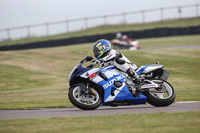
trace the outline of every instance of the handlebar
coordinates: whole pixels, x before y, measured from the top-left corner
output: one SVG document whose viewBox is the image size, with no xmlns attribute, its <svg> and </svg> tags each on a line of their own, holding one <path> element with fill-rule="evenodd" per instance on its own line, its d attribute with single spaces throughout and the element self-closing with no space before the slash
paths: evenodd
<svg viewBox="0 0 200 133">
<path fill-rule="evenodd" d="M 101 61 L 97 60 L 96 60 L 92 61 L 92 63 L 88 66 L 87 67 L 87 68 L 91 68 L 95 66 L 100 65 Z"/>
</svg>

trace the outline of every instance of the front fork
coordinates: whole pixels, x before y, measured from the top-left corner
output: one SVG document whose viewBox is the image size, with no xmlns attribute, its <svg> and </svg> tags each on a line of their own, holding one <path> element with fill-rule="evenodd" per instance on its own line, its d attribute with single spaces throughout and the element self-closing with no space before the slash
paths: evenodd
<svg viewBox="0 0 200 133">
<path fill-rule="evenodd" d="M 96 97 L 96 92 L 95 94 L 94 89 L 92 89 L 88 86 L 90 86 L 89 81 L 86 82 L 86 87 L 84 91 L 83 89 L 84 92 L 82 93 L 87 94 L 91 93 L 94 94 Z"/>
<path fill-rule="evenodd" d="M 81 88 L 81 93 L 83 94 L 87 94 L 91 92 L 91 89 L 89 87 L 89 83 L 87 82 L 85 83 L 83 83 L 79 84 Z"/>
</svg>

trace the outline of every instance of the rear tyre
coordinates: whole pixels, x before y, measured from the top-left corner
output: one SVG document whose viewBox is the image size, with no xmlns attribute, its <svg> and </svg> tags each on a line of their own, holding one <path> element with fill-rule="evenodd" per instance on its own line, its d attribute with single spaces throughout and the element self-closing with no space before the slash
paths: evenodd
<svg viewBox="0 0 200 133">
<path fill-rule="evenodd" d="M 69 99 L 73 105 L 81 109 L 86 110 L 93 110 L 99 107 L 101 104 L 102 99 L 99 92 L 93 88 L 89 88 L 91 89 L 91 92 L 87 94 L 82 93 L 81 90 L 81 86 L 76 86 L 71 88 L 70 87 L 68 95 Z"/>
<path fill-rule="evenodd" d="M 152 105 L 158 107 L 168 106 L 174 102 L 176 95 L 174 88 L 166 81 L 159 79 L 155 79 L 157 80 L 150 80 L 156 83 L 157 82 L 158 84 L 161 80 L 163 83 L 160 89 L 154 88 L 148 90 L 152 90 L 157 91 L 159 92 L 151 92 L 147 91 L 143 93 L 147 98 L 147 102 Z M 160 93 L 159 91 L 164 91 L 164 93 Z"/>
</svg>

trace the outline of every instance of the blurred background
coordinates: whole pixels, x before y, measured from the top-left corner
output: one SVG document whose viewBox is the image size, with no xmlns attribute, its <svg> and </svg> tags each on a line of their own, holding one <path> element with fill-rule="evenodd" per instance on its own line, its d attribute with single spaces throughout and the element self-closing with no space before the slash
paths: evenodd
<svg viewBox="0 0 200 133">
<path fill-rule="evenodd" d="M 147 0 L 149 1 L 141 0 L 140 1 L 134 0 L 102 0 L 100 1 L 86 0 L 29 0 L 0 0 L 0 41 L 4 41 L 45 36 L 51 36 L 59 34 L 63 34 L 72 32 L 77 31 L 89 29 L 99 26 L 113 25 L 126 24 L 146 23 L 158 21 L 162 22 L 165 20 L 171 20 L 187 18 L 198 17 L 200 16 L 200 4 L 199 0 L 166 0 L 162 1 L 156 0 Z M 90 31 L 86 31 L 85 35 L 94 33 L 87 33 Z M 112 32 L 111 30 L 106 32 Z"/>
</svg>

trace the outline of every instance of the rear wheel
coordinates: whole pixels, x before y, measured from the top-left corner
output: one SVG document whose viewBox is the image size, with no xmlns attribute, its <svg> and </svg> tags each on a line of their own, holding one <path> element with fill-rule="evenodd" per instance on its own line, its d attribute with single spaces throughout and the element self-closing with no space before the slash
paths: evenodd
<svg viewBox="0 0 200 133">
<path fill-rule="evenodd" d="M 154 88 L 148 89 L 150 90 L 143 93 L 146 97 L 147 95 L 147 102 L 152 105 L 158 107 L 164 106 L 168 106 L 174 102 L 176 95 L 174 88 L 166 81 L 158 79 L 154 79 L 156 80 L 150 80 L 153 81 L 155 83 L 161 84 L 159 88 Z"/>
<path fill-rule="evenodd" d="M 69 98 L 72 104 L 77 107 L 84 110 L 93 110 L 99 107 L 101 103 L 102 99 L 99 92 L 93 88 L 89 88 L 91 89 L 91 92 L 87 93 L 88 94 L 81 92 L 81 86 L 76 86 L 71 88 L 70 89 L 68 95 Z"/>
</svg>

